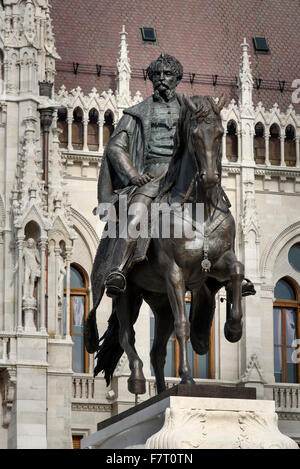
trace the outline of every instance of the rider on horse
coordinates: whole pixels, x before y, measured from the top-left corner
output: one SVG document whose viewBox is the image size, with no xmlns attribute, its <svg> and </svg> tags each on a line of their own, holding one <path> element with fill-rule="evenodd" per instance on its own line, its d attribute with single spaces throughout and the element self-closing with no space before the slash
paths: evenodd
<svg viewBox="0 0 300 469">
<path fill-rule="evenodd" d="M 137 203 L 146 211 L 158 193 L 160 183 L 167 171 L 172 157 L 174 142 L 174 136 L 181 106 L 181 99 L 175 90 L 183 75 L 183 67 L 177 59 L 167 54 L 159 55 L 157 60 L 151 63 L 147 70 L 148 75 L 153 84 L 154 94 L 142 102 L 126 110 L 116 129 L 107 145 L 98 182 L 98 203 L 111 201 L 114 191 L 132 186 L 136 186 L 129 204 Z M 137 241 L 131 234 L 139 224 L 145 215 L 145 211 L 137 211 L 132 215 L 128 215 L 127 230 L 127 236 L 119 237 L 116 241 L 113 249 L 111 267 L 105 281 L 107 295 L 113 297 L 126 290 L 126 275 Z"/>
</svg>

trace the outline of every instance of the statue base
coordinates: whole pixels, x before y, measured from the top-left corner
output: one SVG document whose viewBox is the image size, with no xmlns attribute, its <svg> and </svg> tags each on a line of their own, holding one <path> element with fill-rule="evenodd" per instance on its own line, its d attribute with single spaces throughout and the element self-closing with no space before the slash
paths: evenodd
<svg viewBox="0 0 300 469">
<path fill-rule="evenodd" d="M 37 310 L 37 303 L 35 298 L 23 298 L 23 302 L 24 322 L 24 330 L 27 332 L 36 332 L 35 317 Z"/>
<path fill-rule="evenodd" d="M 291 439 L 280 432 L 277 425 L 277 415 L 275 411 L 275 401 L 255 400 L 255 388 L 233 388 L 211 385 L 203 386 L 199 385 L 185 386 L 179 385 L 114 417 L 99 423 L 97 432 L 81 440 L 81 448 L 107 449 L 205 449 L 295 449 L 299 446 Z"/>
</svg>

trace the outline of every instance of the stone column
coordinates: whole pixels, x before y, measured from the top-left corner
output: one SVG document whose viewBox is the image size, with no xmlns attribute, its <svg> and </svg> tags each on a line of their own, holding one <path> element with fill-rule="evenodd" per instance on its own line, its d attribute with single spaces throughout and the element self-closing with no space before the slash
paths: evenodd
<svg viewBox="0 0 300 469">
<path fill-rule="evenodd" d="M 89 151 L 88 144 L 88 124 L 89 120 L 88 117 L 85 116 L 83 119 L 83 151 Z"/>
<path fill-rule="evenodd" d="M 238 147 L 237 151 L 238 153 L 238 157 L 237 161 L 240 162 L 241 162 L 241 156 L 242 150 L 241 152 L 242 144 L 242 133 L 241 129 L 237 129 L 237 133 Z"/>
<path fill-rule="evenodd" d="M 100 117 L 98 121 L 98 134 L 99 146 L 98 150 L 101 154 L 103 151 L 103 132 L 104 118 L 102 117 Z"/>
<path fill-rule="evenodd" d="M 286 166 L 285 162 L 284 153 L 284 148 L 285 136 L 286 135 L 282 134 L 280 136 L 280 155 L 281 161 L 280 165 L 284 167 L 285 166 Z"/>
<path fill-rule="evenodd" d="M 60 255 L 61 250 L 59 246 L 54 247 L 55 257 L 55 339 L 57 339 L 61 338 L 61 334 L 59 318 L 58 303 L 58 298 L 57 294 L 58 290 L 58 285 L 59 267 L 59 263 L 58 258 Z"/>
<path fill-rule="evenodd" d="M 72 131 L 73 115 L 73 111 L 72 109 L 68 109 L 68 115 L 67 119 L 68 127 L 68 149 L 69 151 L 73 151 L 72 140 Z"/>
<path fill-rule="evenodd" d="M 45 321 L 45 294 L 46 290 L 45 267 L 45 258 L 46 254 L 47 238 L 40 238 L 39 246 L 40 246 L 41 271 L 40 290 L 40 311 L 39 326 L 40 332 L 44 333 L 46 332 Z"/>
<path fill-rule="evenodd" d="M 66 247 L 66 303 L 65 307 L 66 321 L 66 327 L 65 338 L 69 340 L 71 340 L 70 333 L 70 263 L 72 251 L 72 248 L 68 247 Z"/>
<path fill-rule="evenodd" d="M 225 127 L 224 133 L 222 139 L 222 157 L 223 163 L 227 164 L 228 162 L 228 160 L 226 152 L 226 141 L 227 131 Z"/>
<path fill-rule="evenodd" d="M 17 324 L 17 332 L 22 332 L 23 330 L 22 317 L 22 295 L 23 277 L 22 279 L 23 270 L 22 266 L 23 262 L 23 252 L 24 242 L 25 236 L 18 236 L 16 243 L 17 244 L 18 258 L 18 300 L 17 305 L 18 303 Z"/>
<path fill-rule="evenodd" d="M 269 128 L 266 128 L 265 131 L 265 164 L 268 166 L 270 166 L 269 153 L 269 140 L 270 136 L 269 132 Z"/>
<path fill-rule="evenodd" d="M 299 167 L 300 165 L 300 136 L 296 136 L 295 138 L 296 152 L 296 167 Z"/>
</svg>

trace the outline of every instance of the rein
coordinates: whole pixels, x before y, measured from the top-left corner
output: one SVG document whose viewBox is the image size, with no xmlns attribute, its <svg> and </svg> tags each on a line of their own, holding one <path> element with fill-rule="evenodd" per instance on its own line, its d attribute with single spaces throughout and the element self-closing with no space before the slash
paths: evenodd
<svg viewBox="0 0 300 469">
<path fill-rule="evenodd" d="M 231 205 L 225 193 L 220 184 L 218 184 L 217 187 L 218 195 L 216 204 L 210 201 L 215 210 L 213 214 L 210 218 L 210 224 L 208 227 L 204 227 L 203 250 L 203 259 L 201 263 L 202 269 L 206 273 L 210 271 L 211 266 L 211 262 L 208 257 L 209 247 L 209 237 L 216 228 L 226 219 L 230 212 L 229 209 Z M 196 185 L 196 202 L 198 197 L 198 182 L 200 182 L 200 173 L 197 159 L 196 158 L 195 153 L 192 154 L 194 158 L 197 170 L 193 177 L 187 190 L 185 194 L 179 194 L 184 195 L 180 205 L 183 206 L 188 200 Z M 220 198 L 221 197 L 227 206 L 227 211 L 223 210 L 218 206 Z M 213 220 L 216 210 L 218 210 L 224 214 L 222 218 L 221 213 Z"/>
</svg>

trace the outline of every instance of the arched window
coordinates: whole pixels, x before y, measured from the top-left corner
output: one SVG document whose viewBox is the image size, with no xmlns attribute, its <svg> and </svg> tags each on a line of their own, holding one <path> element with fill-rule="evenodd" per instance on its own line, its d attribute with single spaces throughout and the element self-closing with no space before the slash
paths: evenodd
<svg viewBox="0 0 300 469">
<path fill-rule="evenodd" d="M 264 132 L 264 128 L 263 123 L 259 122 L 255 125 L 254 146 L 254 155 L 255 163 L 258 164 L 265 164 L 265 145 Z"/>
<path fill-rule="evenodd" d="M 77 373 L 88 373 L 88 354 L 84 347 L 84 338 L 83 333 L 84 321 L 88 313 L 88 282 L 86 274 L 80 266 L 76 264 L 72 264 L 70 268 L 70 331 L 73 342 L 73 371 Z"/>
<path fill-rule="evenodd" d="M 98 151 L 99 147 L 99 136 L 98 125 L 99 115 L 98 111 L 94 108 L 89 111 L 88 136 L 88 147 L 90 151 Z"/>
<path fill-rule="evenodd" d="M 212 324 L 210 340 L 210 351 L 205 355 L 199 355 L 194 352 L 190 340 L 188 342 L 188 360 L 191 368 L 192 376 L 195 378 L 209 379 L 213 378 L 214 373 L 213 366 L 213 326 Z M 179 345 L 174 333 L 173 331 L 167 345 L 167 353 L 164 373 L 166 377 L 179 377 L 178 371 L 180 355 L 179 352 Z M 155 321 L 153 313 L 151 313 L 150 320 L 150 348 L 151 350 L 154 338 L 154 333 Z M 186 294 L 186 307 L 187 317 L 189 313 L 191 302 L 190 294 Z M 151 364 L 151 374 L 154 375 L 154 372 Z"/>
<path fill-rule="evenodd" d="M 82 150 L 83 148 L 83 112 L 81 108 L 80 107 L 76 107 L 73 112 L 72 134 L 72 145 L 74 150 Z"/>
<path fill-rule="evenodd" d="M 228 161 L 232 162 L 236 162 L 238 159 L 238 147 L 237 132 L 236 123 L 232 120 L 230 120 L 227 125 L 226 144 L 226 153 Z"/>
<path fill-rule="evenodd" d="M 300 243 L 295 243 L 289 250 L 288 255 L 288 259 L 291 266 L 298 272 L 300 272 Z"/>
<path fill-rule="evenodd" d="M 284 151 L 284 155 L 286 166 L 290 166 L 295 167 L 296 165 L 296 149 L 295 134 L 295 130 L 293 126 L 292 125 L 288 125 L 285 130 L 285 141 L 284 145 L 285 147 Z"/>
<path fill-rule="evenodd" d="M 60 148 L 67 148 L 68 146 L 68 132 L 67 115 L 67 111 L 65 108 L 63 109 L 58 110 L 58 114 L 57 127 L 62 130 L 62 133 L 60 133 L 59 138 L 60 144 Z"/>
<path fill-rule="evenodd" d="M 296 283 L 288 277 L 284 277 L 277 282 L 275 288 L 274 293 L 275 299 L 273 311 L 274 337 L 274 373 L 276 382 L 300 383 L 300 363 L 297 363 L 297 341 L 300 337 L 300 316 L 299 293 L 299 289 Z"/>
<path fill-rule="evenodd" d="M 269 156 L 270 164 L 273 165 L 280 166 L 281 161 L 280 150 L 280 130 L 278 125 L 277 124 L 273 124 L 270 128 L 269 150 Z"/>
<path fill-rule="evenodd" d="M 113 124 L 114 120 L 114 116 L 112 112 L 113 111 L 107 110 L 104 115 L 103 135 L 103 147 L 104 145 L 104 148 L 107 143 L 114 130 L 114 126 Z"/>
</svg>

